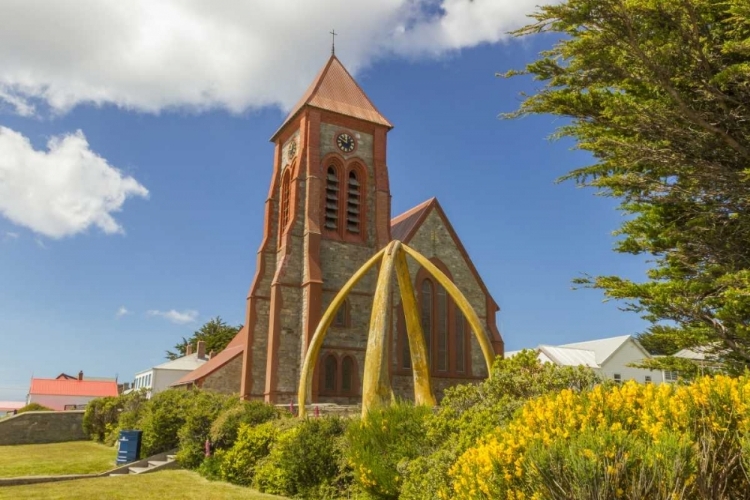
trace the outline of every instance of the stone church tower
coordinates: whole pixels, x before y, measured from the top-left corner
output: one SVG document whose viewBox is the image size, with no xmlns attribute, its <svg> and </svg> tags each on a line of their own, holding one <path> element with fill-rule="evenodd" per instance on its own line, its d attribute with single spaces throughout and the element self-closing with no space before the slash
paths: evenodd
<svg viewBox="0 0 750 500">
<path fill-rule="evenodd" d="M 336 57 L 331 57 L 272 138 L 275 148 L 271 185 L 265 205 L 264 234 L 257 256 L 256 273 L 248 295 L 244 327 L 226 349 L 174 385 L 196 386 L 228 392 L 239 392 L 244 397 L 282 404 L 296 399 L 301 366 L 311 338 L 325 309 L 343 284 L 376 252 L 396 237 L 429 257 L 454 280 L 486 323 L 496 353 L 502 354 L 503 343 L 494 321 L 497 307 L 440 206 L 434 198 L 391 220 L 391 200 L 386 159 L 386 139 L 392 125 L 376 108 Z M 361 380 L 376 273 L 372 272 L 352 291 L 328 332 L 313 379 L 313 401 L 348 404 L 360 402 Z M 430 348 L 435 389 L 439 397 L 446 386 L 487 376 L 480 349 L 463 318 L 440 287 L 425 277 L 424 271 L 410 265 L 423 315 L 423 325 Z M 411 397 L 411 376 L 400 304 L 394 303 L 392 333 L 392 381 L 396 394 Z"/>
</svg>

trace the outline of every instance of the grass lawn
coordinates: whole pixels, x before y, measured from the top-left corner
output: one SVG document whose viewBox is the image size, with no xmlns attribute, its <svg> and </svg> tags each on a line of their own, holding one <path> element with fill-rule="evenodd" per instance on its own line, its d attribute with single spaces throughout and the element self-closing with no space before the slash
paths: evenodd
<svg viewBox="0 0 750 500">
<path fill-rule="evenodd" d="M 68 499 L 85 500 L 117 500 L 122 499 L 155 500 L 177 499 L 192 500 L 264 500 L 281 499 L 282 497 L 262 494 L 250 489 L 221 482 L 209 482 L 194 472 L 183 470 L 168 470 L 148 474 L 98 478 L 23 486 L 0 487 L 0 499 L 26 500 L 33 499 L 56 500 Z"/>
<path fill-rule="evenodd" d="M 88 441 L 76 441 L 61 443 L 28 445 L 0 446 L 0 477 L 81 474 L 104 472 L 115 467 L 116 448 Z"/>
</svg>

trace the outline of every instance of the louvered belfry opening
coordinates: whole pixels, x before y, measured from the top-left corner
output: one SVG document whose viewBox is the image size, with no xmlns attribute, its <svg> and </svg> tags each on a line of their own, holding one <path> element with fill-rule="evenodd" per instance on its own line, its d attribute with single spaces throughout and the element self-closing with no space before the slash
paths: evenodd
<svg viewBox="0 0 750 500">
<path fill-rule="evenodd" d="M 355 170 L 350 170 L 347 182 L 347 197 L 346 220 L 346 228 L 349 233 L 360 234 L 361 186 Z"/>
<path fill-rule="evenodd" d="M 324 225 L 327 230 L 334 231 L 338 230 L 339 206 L 339 179 L 335 167 L 329 166 L 327 170 L 326 181 L 325 210 L 325 221 Z"/>
</svg>

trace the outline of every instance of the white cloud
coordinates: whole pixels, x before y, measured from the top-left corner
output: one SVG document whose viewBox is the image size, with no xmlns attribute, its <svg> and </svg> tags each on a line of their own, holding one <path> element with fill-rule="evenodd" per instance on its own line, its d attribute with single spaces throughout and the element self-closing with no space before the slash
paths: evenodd
<svg viewBox="0 0 750 500">
<path fill-rule="evenodd" d="M 43 0 L 5 1 L 0 22 L 0 98 L 22 115 L 35 113 L 35 104 L 45 103 L 59 114 L 81 103 L 110 104 L 147 113 L 177 107 L 197 109 L 221 108 L 236 112 L 271 104 L 291 107 L 326 59 L 330 42 L 329 29 L 337 28 L 337 53 L 349 70 L 355 72 L 383 56 L 435 57 L 450 51 L 503 40 L 507 32 L 527 22 L 525 15 L 533 11 L 539 0 L 329 0 L 227 0 L 219 3 L 196 0 L 78 0 L 74 2 L 51 2 Z"/>
<path fill-rule="evenodd" d="M 14 240 L 18 239 L 20 235 L 18 233 L 14 232 L 7 231 L 4 236 L 3 239 L 4 241 L 9 240 Z"/>
<path fill-rule="evenodd" d="M 48 151 L 36 151 L 27 138 L 13 130 L 0 126 L 0 214 L 16 224 L 27 227 L 40 234 L 53 238 L 68 236 L 84 231 L 91 226 L 96 226 L 107 234 L 122 233 L 123 229 L 112 216 L 112 212 L 118 212 L 127 198 L 133 196 L 147 197 L 148 191 L 133 178 L 123 174 L 91 150 L 82 132 L 51 138 L 47 145 Z"/>
<path fill-rule="evenodd" d="M 115 317 L 118 319 L 126 315 L 131 314 L 131 313 L 126 307 L 122 306 L 116 311 Z"/>
<path fill-rule="evenodd" d="M 150 310 L 147 313 L 148 316 L 157 316 L 162 317 L 176 324 L 185 324 L 195 322 L 198 317 L 198 311 L 192 310 L 185 310 L 181 312 L 173 309 L 168 311 Z"/>
</svg>

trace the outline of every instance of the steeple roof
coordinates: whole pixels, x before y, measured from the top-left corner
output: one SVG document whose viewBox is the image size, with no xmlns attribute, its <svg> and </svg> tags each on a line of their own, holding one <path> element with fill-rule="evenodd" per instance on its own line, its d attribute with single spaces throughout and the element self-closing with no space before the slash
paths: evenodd
<svg viewBox="0 0 750 500">
<path fill-rule="evenodd" d="M 280 127 L 273 136 L 272 140 L 289 121 L 306 105 L 357 118 L 391 128 L 394 126 L 379 112 L 356 82 L 334 54 L 332 55 L 325 66 L 321 70 L 301 98 L 295 105 Z"/>
</svg>

